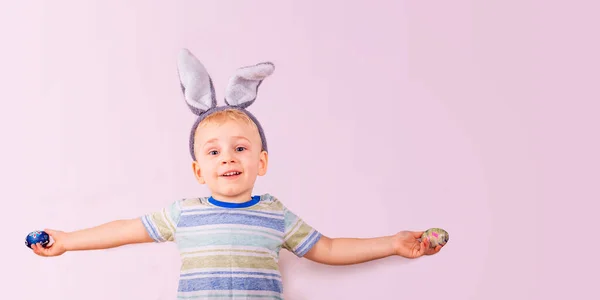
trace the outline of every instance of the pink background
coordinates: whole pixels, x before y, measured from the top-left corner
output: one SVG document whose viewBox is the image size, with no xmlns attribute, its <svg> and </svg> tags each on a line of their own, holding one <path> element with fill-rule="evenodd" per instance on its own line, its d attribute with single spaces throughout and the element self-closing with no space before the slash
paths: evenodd
<svg viewBox="0 0 600 300">
<path fill-rule="evenodd" d="M 70 231 L 156 210 L 178 198 L 204 195 L 208 192 L 194 181 L 187 149 L 188 131 L 194 119 L 181 98 L 174 61 L 180 47 L 188 47 L 205 63 L 214 80 L 220 102 L 227 81 L 237 67 L 268 60 L 276 63 L 276 73 L 262 84 L 258 100 L 251 108 L 265 126 L 271 152 L 269 175 L 257 182 L 256 193 L 271 192 L 323 233 L 333 237 L 367 237 L 392 234 L 402 229 L 446 228 L 451 240 L 439 255 L 408 261 L 396 257 L 351 267 L 327 267 L 281 253 L 287 299 L 571 299 L 591 295 L 597 276 L 596 237 L 580 238 L 596 213 L 590 203 L 598 200 L 599 58 L 597 6 L 547 1 L 382 1 L 351 4 L 345 1 L 79 1 L 13 1 L 0 11 L 0 71 L 2 158 L 3 237 L 0 299 L 171 299 L 175 296 L 179 261 L 174 244 L 148 244 L 103 251 L 70 253 L 50 260 L 34 256 L 23 244 L 27 232 L 48 227 Z"/>
</svg>

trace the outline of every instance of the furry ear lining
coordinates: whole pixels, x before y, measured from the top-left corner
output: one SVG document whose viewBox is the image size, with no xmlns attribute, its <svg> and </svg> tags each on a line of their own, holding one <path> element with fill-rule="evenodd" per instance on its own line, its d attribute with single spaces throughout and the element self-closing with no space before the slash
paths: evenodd
<svg viewBox="0 0 600 300">
<path fill-rule="evenodd" d="M 190 109 L 197 115 L 199 115 L 212 108 L 216 107 L 216 99 L 212 80 L 206 69 L 200 61 L 187 49 L 183 49 L 180 53 L 178 59 L 178 72 L 181 86 L 185 101 Z"/>
<path fill-rule="evenodd" d="M 264 79 L 273 73 L 275 68 L 273 63 L 265 62 L 259 64 L 238 69 L 235 75 L 230 79 L 229 84 L 226 90 L 225 99 L 226 104 L 230 106 L 236 106 L 246 108 L 254 102 L 257 96 L 258 88 Z"/>
</svg>

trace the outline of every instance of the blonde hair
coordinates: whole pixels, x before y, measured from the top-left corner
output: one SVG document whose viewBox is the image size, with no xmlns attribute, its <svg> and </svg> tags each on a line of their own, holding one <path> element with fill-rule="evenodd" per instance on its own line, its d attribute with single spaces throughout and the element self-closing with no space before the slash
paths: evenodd
<svg viewBox="0 0 600 300">
<path fill-rule="evenodd" d="M 234 121 L 241 121 L 249 125 L 258 130 L 257 126 L 254 122 L 248 115 L 241 111 L 237 109 L 225 109 L 223 110 L 217 111 L 209 115 L 200 122 L 198 126 L 199 127 L 205 126 L 207 124 L 221 124 L 231 120 Z"/>
<path fill-rule="evenodd" d="M 259 134 L 260 139 L 263 144 L 263 151 L 264 149 L 264 145 L 263 136 L 261 135 L 261 131 L 258 126 L 247 114 L 243 112 L 238 109 L 224 109 L 215 112 L 209 115 L 200 122 L 193 133 L 195 137 L 198 135 L 199 129 L 209 124 L 222 124 L 228 121 L 238 121 L 250 126 L 256 130 Z M 195 140 L 192 145 L 193 147 L 193 151 L 195 154 Z"/>
</svg>

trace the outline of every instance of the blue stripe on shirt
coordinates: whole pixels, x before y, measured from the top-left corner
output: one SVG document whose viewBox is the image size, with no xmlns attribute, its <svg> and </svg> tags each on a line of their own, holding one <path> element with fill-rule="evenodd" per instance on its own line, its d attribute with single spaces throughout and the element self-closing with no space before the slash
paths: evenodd
<svg viewBox="0 0 600 300">
<path fill-rule="evenodd" d="M 200 212 L 221 213 L 226 213 L 237 212 L 231 209 L 219 208 L 200 208 L 198 209 L 186 209 L 182 211 L 182 214 L 187 214 L 195 212 Z M 250 212 L 254 214 L 257 214 L 277 217 L 279 218 L 283 218 L 285 213 L 281 212 L 270 212 L 258 210 L 236 210 L 239 212 Z"/>
<path fill-rule="evenodd" d="M 300 245 L 297 249 L 296 254 L 301 257 L 305 255 L 318 241 L 320 239 L 321 235 L 318 231 L 313 231 L 313 233 L 305 240 L 303 244 Z"/>
<path fill-rule="evenodd" d="M 211 290 L 227 290 L 232 291 L 236 290 L 259 291 L 270 291 L 280 293 L 283 291 L 282 283 L 279 279 L 244 277 L 211 277 L 207 278 L 181 279 L 180 278 L 178 292 L 189 292 Z"/>
<path fill-rule="evenodd" d="M 178 227 L 190 227 L 208 225 L 215 225 L 232 224 L 241 225 L 258 226 L 273 229 L 284 233 L 285 229 L 283 220 L 260 216 L 252 215 L 231 213 L 221 214 L 214 214 L 191 215 L 182 215 L 179 221 Z"/>
<path fill-rule="evenodd" d="M 150 236 L 154 241 L 159 242 L 163 241 L 163 240 L 158 233 L 158 230 L 151 224 L 153 224 L 149 218 L 148 220 L 149 216 L 143 216 L 142 218 L 142 222 L 146 230 Z"/>
</svg>

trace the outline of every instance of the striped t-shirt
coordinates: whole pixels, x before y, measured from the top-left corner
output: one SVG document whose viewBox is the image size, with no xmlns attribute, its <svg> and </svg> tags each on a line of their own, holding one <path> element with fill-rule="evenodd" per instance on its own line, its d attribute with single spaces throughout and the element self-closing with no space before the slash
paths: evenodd
<svg viewBox="0 0 600 300">
<path fill-rule="evenodd" d="M 173 241 L 177 244 L 182 260 L 178 291 L 178 299 L 283 299 L 283 286 L 278 264 L 280 248 L 285 248 L 300 258 L 307 253 L 322 235 L 289 210 L 278 199 L 268 194 L 260 196 L 254 196 L 250 201 L 238 204 L 222 202 L 209 197 L 178 200 L 161 210 L 142 217 L 143 224 L 151 237 L 157 242 Z"/>
</svg>

